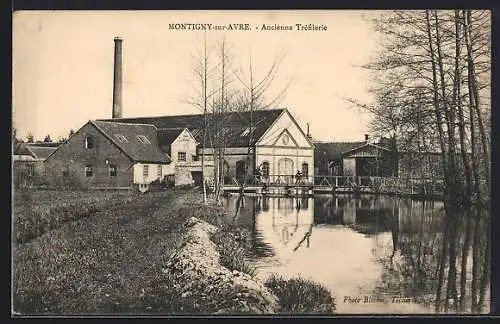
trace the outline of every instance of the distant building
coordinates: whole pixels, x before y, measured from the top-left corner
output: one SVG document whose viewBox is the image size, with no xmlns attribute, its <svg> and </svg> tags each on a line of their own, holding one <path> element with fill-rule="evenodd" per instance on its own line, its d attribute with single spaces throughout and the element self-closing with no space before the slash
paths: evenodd
<svg viewBox="0 0 500 324">
<path fill-rule="evenodd" d="M 36 143 L 17 143 L 13 149 L 13 168 L 14 176 L 30 182 L 29 179 L 33 179 L 37 177 L 44 177 L 44 162 L 47 157 L 54 152 L 61 143 L 45 142 L 38 142 Z"/>
<path fill-rule="evenodd" d="M 330 176 L 393 176 L 397 174 L 397 163 L 391 163 L 391 151 L 388 143 L 386 139 L 382 139 L 376 142 L 369 140 L 368 135 L 365 135 L 365 141 L 355 142 L 329 142 L 331 143 L 318 142 L 314 143 L 315 147 L 315 172 L 317 175 Z"/>
<path fill-rule="evenodd" d="M 369 141 L 368 135 L 365 135 L 365 141 L 359 142 L 332 142 L 328 143 L 320 142 L 315 142 L 315 174 L 319 176 L 374 176 L 387 177 L 441 179 L 443 175 L 440 153 L 434 152 L 416 152 L 404 151 L 393 152 L 388 139 L 382 138 L 377 141 Z"/>
<path fill-rule="evenodd" d="M 315 142 L 315 174 L 325 176 L 341 176 L 344 174 L 343 169 L 343 154 L 367 143 L 365 142 Z"/>
</svg>

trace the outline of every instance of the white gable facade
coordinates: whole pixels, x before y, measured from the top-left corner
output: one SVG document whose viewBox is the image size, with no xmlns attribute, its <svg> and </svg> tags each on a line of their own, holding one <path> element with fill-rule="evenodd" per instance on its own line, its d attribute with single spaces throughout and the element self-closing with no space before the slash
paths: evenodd
<svg viewBox="0 0 500 324">
<path fill-rule="evenodd" d="M 271 181 L 275 180 L 278 176 L 289 181 L 293 181 L 293 177 L 299 170 L 308 176 L 308 181 L 312 182 L 314 170 L 314 147 L 311 141 L 299 126 L 288 110 L 284 110 L 280 116 L 261 137 L 256 144 L 256 165 L 262 169 L 268 168 L 268 173 L 271 177 Z"/>
</svg>

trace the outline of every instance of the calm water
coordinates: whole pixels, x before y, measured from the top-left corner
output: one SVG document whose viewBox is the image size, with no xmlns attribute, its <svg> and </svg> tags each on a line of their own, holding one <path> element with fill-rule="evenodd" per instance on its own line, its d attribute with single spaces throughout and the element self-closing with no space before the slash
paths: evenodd
<svg viewBox="0 0 500 324">
<path fill-rule="evenodd" d="M 253 254 L 249 259 L 258 268 L 258 276 L 263 279 L 274 273 L 287 277 L 303 276 L 321 283 L 331 290 L 337 301 L 337 312 L 342 313 L 432 313 L 440 312 L 461 313 L 489 312 L 489 235 L 489 223 L 480 216 L 460 215 L 451 218 L 445 217 L 443 202 L 419 201 L 389 197 L 364 196 L 356 198 L 347 196 L 317 195 L 313 198 L 280 198 L 230 195 L 225 201 L 228 217 L 253 233 Z"/>
</svg>

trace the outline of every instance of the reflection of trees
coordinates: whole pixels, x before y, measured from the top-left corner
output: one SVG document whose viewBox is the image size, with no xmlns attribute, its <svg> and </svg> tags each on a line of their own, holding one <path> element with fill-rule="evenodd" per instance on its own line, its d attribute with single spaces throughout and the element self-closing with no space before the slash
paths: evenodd
<svg viewBox="0 0 500 324">
<path fill-rule="evenodd" d="M 490 222 L 488 214 L 485 210 L 475 210 L 458 212 L 454 215 L 446 217 L 444 210 L 435 208 L 429 202 L 422 202 L 414 208 L 409 208 L 402 200 L 400 208 L 401 218 L 393 222 L 392 232 L 394 248 L 391 255 L 381 259 L 384 268 L 382 279 L 382 284 L 379 288 L 381 293 L 398 294 L 407 297 L 422 297 L 434 299 L 433 305 L 436 312 L 482 313 L 490 280 L 490 262 L 489 255 L 490 245 L 489 232 Z"/>
</svg>

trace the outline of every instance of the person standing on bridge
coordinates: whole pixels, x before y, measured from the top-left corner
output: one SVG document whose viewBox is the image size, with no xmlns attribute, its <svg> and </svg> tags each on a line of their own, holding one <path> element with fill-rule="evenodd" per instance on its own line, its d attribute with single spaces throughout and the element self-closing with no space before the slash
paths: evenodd
<svg viewBox="0 0 500 324">
<path fill-rule="evenodd" d="M 302 174 L 301 170 L 298 170 L 295 177 L 296 177 L 296 184 L 302 183 L 301 182 L 302 178 Z"/>
<path fill-rule="evenodd" d="M 259 184 L 261 181 L 261 171 L 259 166 L 257 166 L 255 172 L 255 179 L 257 184 Z"/>
</svg>

